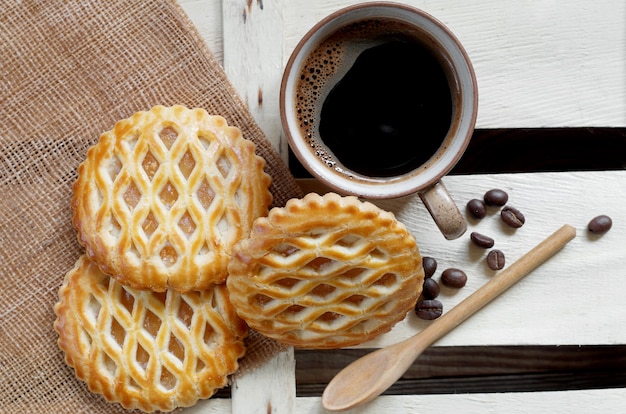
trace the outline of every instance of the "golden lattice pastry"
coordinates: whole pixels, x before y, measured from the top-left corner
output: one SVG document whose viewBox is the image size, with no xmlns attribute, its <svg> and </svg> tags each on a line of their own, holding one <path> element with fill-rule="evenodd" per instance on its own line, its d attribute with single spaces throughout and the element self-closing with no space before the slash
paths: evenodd
<svg viewBox="0 0 626 414">
<path fill-rule="evenodd" d="M 147 412 L 158 410 L 169 411 L 177 407 L 193 405 L 199 399 L 208 398 L 218 389 L 227 385 L 228 376 L 238 369 L 238 359 L 245 354 L 244 338 L 247 334 L 247 325 L 237 316 L 229 299 L 225 284 L 220 284 L 201 292 L 178 293 L 172 290 L 159 293 L 126 287 L 103 273 L 84 254 L 67 274 L 59 293 L 59 301 L 54 308 L 57 318 L 54 326 L 59 335 L 58 345 L 64 351 L 67 364 L 75 369 L 76 376 L 86 382 L 91 391 L 102 395 L 109 401 L 117 402 L 126 408 L 137 408 Z"/>
<path fill-rule="evenodd" d="M 232 246 L 247 234 L 255 218 L 266 215 L 272 198 L 269 188 L 271 179 L 264 171 L 265 161 L 255 154 L 255 144 L 243 138 L 240 129 L 227 125 L 225 118 L 210 115 L 202 109 L 188 109 L 182 106 L 167 107 L 157 106 L 148 111 L 135 113 L 132 117 L 118 122 L 112 130 L 102 134 L 98 143 L 87 151 L 87 159 L 79 166 L 72 204 L 74 211 L 73 223 L 79 233 L 78 237 L 87 254 L 104 272 L 133 287 L 162 291 L 171 288 L 181 291 L 199 290 L 224 281 Z"/>
<path fill-rule="evenodd" d="M 382 210 L 368 202 L 360 202 L 356 197 L 342 197 L 332 193 L 322 196 L 310 194 L 301 199 L 292 199 L 282 208 L 273 208 L 267 217 L 256 220 L 249 237 L 236 244 L 229 267 L 228 285 L 232 301 L 238 313 L 251 327 L 267 336 L 289 345 L 307 348 L 334 348 L 356 345 L 387 331 L 413 307 L 420 293 L 424 274 L 419 251 L 414 238 L 404 226 L 396 220 L 393 214 Z"/>
</svg>

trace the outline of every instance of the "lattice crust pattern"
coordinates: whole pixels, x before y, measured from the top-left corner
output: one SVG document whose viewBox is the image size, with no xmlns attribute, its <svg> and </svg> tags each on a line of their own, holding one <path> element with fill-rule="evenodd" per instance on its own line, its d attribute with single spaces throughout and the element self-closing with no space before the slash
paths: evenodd
<svg viewBox="0 0 626 414">
<path fill-rule="evenodd" d="M 102 134 L 97 144 L 88 150 L 86 160 L 79 166 L 72 204 L 74 212 L 73 223 L 79 233 L 79 241 L 86 249 L 86 253 L 104 272 L 133 287 L 162 291 L 171 288 L 181 291 L 200 290 L 224 281 L 232 245 L 247 235 L 254 219 L 266 215 L 272 198 L 269 188 L 271 179 L 264 171 L 265 161 L 255 154 L 255 143 L 245 139 L 238 128 L 228 125 L 223 117 L 208 114 L 204 109 L 188 109 L 182 106 L 167 107 L 157 106 L 146 112 L 139 112 L 127 119 L 118 122 L 112 130 Z"/>
<path fill-rule="evenodd" d="M 247 326 L 237 315 L 230 301 L 224 283 L 201 292 L 180 293 L 170 290 L 160 293 L 126 287 L 103 273 L 84 254 L 65 278 L 59 293 L 59 302 L 54 306 L 57 319 L 54 326 L 59 335 L 59 346 L 65 352 L 67 364 L 75 369 L 76 376 L 86 382 L 91 391 L 103 395 L 108 401 L 117 402 L 127 409 L 140 409 L 146 412 L 158 410 L 170 411 L 177 407 L 191 406 L 199 399 L 208 398 L 218 389 L 227 385 L 228 376 L 238 369 L 238 361 L 245 353 L 244 339 L 247 335 Z"/>
<path fill-rule="evenodd" d="M 272 209 L 267 217 L 256 220 L 249 237 L 236 245 L 229 267 L 228 287 L 237 312 L 254 329 L 285 344 L 306 348 L 337 348 L 359 344 L 389 330 L 411 310 L 420 294 L 424 275 L 419 251 L 413 236 L 391 213 L 382 210 L 368 202 L 362 202 L 354 197 L 344 197 L 331 193 L 324 196 L 310 194 L 301 199 L 290 200 L 285 207 Z"/>
</svg>

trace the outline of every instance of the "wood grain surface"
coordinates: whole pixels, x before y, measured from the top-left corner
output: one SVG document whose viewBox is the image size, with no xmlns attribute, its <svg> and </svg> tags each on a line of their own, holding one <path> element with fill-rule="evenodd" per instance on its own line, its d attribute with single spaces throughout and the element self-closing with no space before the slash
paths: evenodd
<svg viewBox="0 0 626 414">
<path fill-rule="evenodd" d="M 511 259 L 565 221 L 579 228 L 580 236 L 551 262 L 473 318 L 463 328 L 423 354 L 402 380 L 390 390 L 391 395 L 381 397 L 360 412 L 486 412 L 618 412 L 626 397 L 625 331 L 626 311 L 621 304 L 626 287 L 625 258 L 626 136 L 626 3 L 601 0 L 596 2 L 534 1 L 527 2 L 412 0 L 404 2 L 429 12 L 451 28 L 466 47 L 476 69 L 481 97 L 477 129 L 469 149 L 445 182 L 460 205 L 494 186 L 509 190 L 511 201 L 527 215 L 528 225 L 514 232 L 501 226 L 493 211 L 486 221 L 470 223 L 470 229 L 491 234 Z M 289 161 L 289 152 L 278 122 L 276 88 L 285 62 L 300 37 L 320 18 L 339 8 L 357 1 L 329 0 L 318 2 L 275 0 L 179 0 L 223 66 L 231 80 L 276 148 Z M 297 351 L 293 360 L 287 354 L 278 367 L 273 363 L 251 375 L 236 397 L 246 399 L 237 412 L 323 413 L 318 395 L 335 372 L 367 349 L 352 349 L 324 352 Z M 472 273 L 471 283 L 460 292 L 444 292 L 445 306 L 449 307 L 489 277 L 482 262 L 483 254 L 468 246 L 466 237 L 456 243 L 443 243 L 423 207 L 413 200 L 396 200 L 382 205 L 396 212 L 416 234 L 423 253 L 439 257 L 441 266 L 462 265 Z M 271 401 L 263 400 L 263 389 L 274 384 L 267 376 L 295 376 L 298 399 L 286 394 Z M 614 215 L 615 228 L 601 239 L 585 235 L 584 226 L 593 215 L 603 213 Z M 414 333 L 424 323 L 411 316 L 385 338 L 364 346 L 377 347 Z M 233 412 L 230 399 L 215 398 L 186 411 L 196 413 Z M 247 386 L 260 388 L 254 393 L 246 393 Z M 228 389 L 219 395 L 229 397 Z M 291 164 L 298 175 L 297 163 Z"/>
<path fill-rule="evenodd" d="M 475 2 L 436 0 L 403 0 L 402 2 L 426 11 L 449 27 L 465 46 L 476 70 L 479 87 L 479 109 L 477 127 L 481 129 L 571 127 L 626 127 L 626 31 L 624 27 L 626 3 L 603 0 L 592 2 L 582 1 L 550 1 L 504 2 L 496 0 L 482 0 Z M 327 0 L 319 2 L 300 0 L 228 0 L 222 1 L 179 0 L 215 55 L 222 58 L 229 77 L 254 113 L 261 113 L 258 119 L 270 139 L 284 155 L 287 148 L 276 117 L 277 106 L 272 103 L 286 61 L 300 38 L 320 19 L 340 8 L 358 2 L 354 0 Z M 259 90 L 264 98 L 259 104 Z"/>
</svg>

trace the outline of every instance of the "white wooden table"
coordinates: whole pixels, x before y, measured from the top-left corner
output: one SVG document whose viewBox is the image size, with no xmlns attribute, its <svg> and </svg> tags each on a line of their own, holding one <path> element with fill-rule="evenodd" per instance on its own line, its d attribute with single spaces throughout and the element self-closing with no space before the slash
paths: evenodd
<svg viewBox="0 0 626 414">
<path fill-rule="evenodd" d="M 492 235 L 511 262 L 561 225 L 566 222 L 578 228 L 578 237 L 554 258 L 435 345 L 569 345 L 626 344 L 626 265 L 626 171 L 509 174 L 447 177 L 446 186 L 460 205 L 494 187 L 504 188 L 510 195 L 510 203 L 526 213 L 527 224 L 513 233 L 502 227 L 494 215 L 470 224 L 470 230 Z M 534 0 L 522 2 L 495 0 L 413 0 L 405 1 L 434 15 L 454 32 L 465 46 L 476 69 L 480 101 L 477 128 L 626 127 L 626 2 L 603 0 L 594 1 Z M 331 12 L 356 1 L 340 0 L 179 0 L 215 55 L 221 60 L 230 79 L 275 147 L 287 160 L 287 145 L 281 129 L 278 111 L 278 93 L 283 67 L 297 41 L 315 22 Z M 431 411 L 476 413 L 491 412 L 615 412 L 626 406 L 626 389 L 607 389 L 580 391 L 457 395 L 385 396 L 354 412 L 374 413 L 387 412 L 419 413 Z M 277 356 L 264 367 L 235 379 L 231 399 L 210 399 L 184 411 L 191 413 L 324 413 L 318 397 L 295 398 L 294 357 L 291 350 Z M 452 266 L 464 268 L 470 276 L 468 285 L 455 294 L 448 292 L 441 299 L 450 308 L 489 279 L 482 255 L 470 246 L 467 236 L 452 242 L 442 238 L 417 198 L 378 202 L 382 207 L 392 210 L 413 232 L 424 255 L 438 257 L 440 269 Z M 416 333 L 425 324 L 411 314 L 390 332 L 364 347 L 381 347 Z M 615 222 L 612 230 L 601 238 L 589 237 L 584 226 L 597 214 L 609 214 Z"/>
</svg>

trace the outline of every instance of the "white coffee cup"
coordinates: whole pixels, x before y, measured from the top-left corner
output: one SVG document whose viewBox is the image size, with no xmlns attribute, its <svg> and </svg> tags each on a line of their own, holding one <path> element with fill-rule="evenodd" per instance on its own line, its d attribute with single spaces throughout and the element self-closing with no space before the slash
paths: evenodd
<svg viewBox="0 0 626 414">
<path fill-rule="evenodd" d="M 333 13 L 316 24 L 298 43 L 287 64 L 283 75 L 280 93 L 280 109 L 282 124 L 292 150 L 304 167 L 316 178 L 337 192 L 372 199 L 393 198 L 418 193 L 444 236 L 449 239 L 459 238 L 467 229 L 466 222 L 441 180 L 461 158 L 472 136 L 478 109 L 478 95 L 476 77 L 467 53 L 453 33 L 439 21 L 423 11 L 403 4 L 386 2 L 369 2 L 347 7 Z M 304 129 L 302 123 L 302 99 L 297 97 L 303 92 L 301 76 L 313 54 L 319 53 L 321 44 L 339 31 L 350 32 L 354 26 L 373 21 L 398 22 L 399 29 L 414 33 L 436 58 L 445 74 L 450 95 L 451 109 L 450 123 L 440 140 L 438 148 L 427 160 L 408 171 L 389 176 L 373 175 L 345 167 L 346 160 L 336 156 L 319 134 L 319 118 L 326 93 L 316 101 L 307 101 L 313 112 L 312 123 Z M 330 89 L 345 75 L 344 71 L 327 76 L 322 86 Z"/>
</svg>

